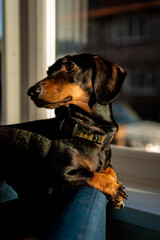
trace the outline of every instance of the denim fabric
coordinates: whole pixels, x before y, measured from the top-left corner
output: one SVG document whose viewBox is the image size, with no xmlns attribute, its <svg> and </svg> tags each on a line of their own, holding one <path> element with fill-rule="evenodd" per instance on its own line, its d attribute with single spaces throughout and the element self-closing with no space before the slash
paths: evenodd
<svg viewBox="0 0 160 240">
<path fill-rule="evenodd" d="M 106 222 L 106 210 L 107 200 L 104 194 L 97 190 L 93 188 L 89 187 L 82 187 L 77 190 L 72 191 L 64 193 L 57 194 L 53 196 L 50 196 L 44 199 L 35 199 L 31 196 L 25 200 L 18 199 L 13 201 L 4 202 L 0 203 L 0 216 L 1 224 L 0 239 L 15 239 L 18 237 L 24 236 L 30 233 L 36 233 L 42 237 L 39 239 L 50 240 L 105 240 Z"/>
<path fill-rule="evenodd" d="M 13 190 L 13 188 L 8 185 L 5 181 L 1 181 L 3 182 L 0 182 L 0 202 L 6 202 L 12 200 L 19 198 L 18 197 L 17 193 Z"/>
<path fill-rule="evenodd" d="M 71 200 L 64 207 L 61 213 L 54 219 L 50 223 L 50 229 L 48 230 L 48 234 L 43 238 L 46 240 L 101 240 L 105 240 L 106 218 L 106 207 L 107 201 L 105 196 L 99 191 L 93 188 L 87 187 L 82 187 L 76 192 Z"/>
</svg>

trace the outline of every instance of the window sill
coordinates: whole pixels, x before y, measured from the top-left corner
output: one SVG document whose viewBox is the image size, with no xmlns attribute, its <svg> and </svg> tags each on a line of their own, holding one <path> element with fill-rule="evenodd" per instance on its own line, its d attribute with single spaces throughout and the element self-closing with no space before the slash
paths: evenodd
<svg viewBox="0 0 160 240">
<path fill-rule="evenodd" d="M 134 225 L 141 227 L 142 227 L 156 231 L 159 231 L 160 213 L 160 194 L 145 191 L 141 191 L 136 189 L 128 188 L 126 188 L 127 193 L 129 197 L 127 201 L 125 201 L 125 207 L 124 209 L 119 211 L 112 209 L 110 209 L 109 214 L 110 217 L 116 220 L 120 221 Z"/>
<path fill-rule="evenodd" d="M 160 168 L 160 155 L 156 153 L 149 153 L 141 151 L 136 151 L 135 149 L 124 147 L 119 147 L 112 145 L 112 160 L 111 162 L 117 173 L 119 181 L 121 181 L 126 187 L 126 191 L 129 197 L 127 201 L 125 201 L 125 209 L 118 211 L 110 209 L 110 217 L 116 220 L 151 229 L 155 231 L 159 231 L 160 213 L 160 176 L 159 172 Z"/>
<path fill-rule="evenodd" d="M 122 182 L 123 184 L 124 185 L 133 188 L 151 192 L 160 193 L 160 155 L 159 153 L 154 153 L 146 152 L 127 147 L 123 147 L 112 145 L 111 144 L 112 152 L 112 156 L 111 163 L 114 168 L 115 168 L 118 178 L 118 180 Z"/>
</svg>

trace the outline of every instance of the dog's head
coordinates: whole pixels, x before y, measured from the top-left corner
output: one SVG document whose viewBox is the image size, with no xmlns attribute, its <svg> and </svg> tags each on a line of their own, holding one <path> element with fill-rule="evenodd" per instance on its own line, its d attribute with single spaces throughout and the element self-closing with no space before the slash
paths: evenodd
<svg viewBox="0 0 160 240">
<path fill-rule="evenodd" d="M 97 100 L 100 105 L 105 105 L 111 102 L 116 98 L 120 91 L 123 82 L 126 75 L 126 71 L 117 65 L 113 63 L 109 62 L 98 56 L 90 54 L 79 54 L 77 55 L 69 55 L 62 58 L 58 60 L 48 69 L 46 78 L 40 81 L 33 86 L 28 90 L 28 94 L 38 107 L 43 107 L 52 109 L 60 106 L 73 104 L 83 108 L 91 108 Z"/>
</svg>

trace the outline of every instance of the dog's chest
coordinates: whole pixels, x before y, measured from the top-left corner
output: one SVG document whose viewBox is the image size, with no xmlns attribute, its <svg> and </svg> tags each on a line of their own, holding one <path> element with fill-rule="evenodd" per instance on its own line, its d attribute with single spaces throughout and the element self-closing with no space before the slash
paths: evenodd
<svg viewBox="0 0 160 240">
<path fill-rule="evenodd" d="M 109 145 L 103 146 L 99 144 L 95 144 L 87 140 L 76 138 L 73 139 L 63 140 L 59 143 L 59 147 L 62 154 L 63 151 L 63 159 L 65 167 L 67 166 L 65 165 L 72 165 L 76 167 L 84 167 L 94 171 L 100 171 L 104 169 L 109 162 L 110 158 L 110 149 Z"/>
</svg>

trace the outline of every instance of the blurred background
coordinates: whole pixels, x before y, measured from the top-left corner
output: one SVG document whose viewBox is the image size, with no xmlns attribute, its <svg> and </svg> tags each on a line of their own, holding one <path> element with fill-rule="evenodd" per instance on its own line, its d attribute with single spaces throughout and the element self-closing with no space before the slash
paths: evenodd
<svg viewBox="0 0 160 240">
<path fill-rule="evenodd" d="M 37 81 L 42 79 L 46 74 L 47 67 L 52 64 L 55 60 L 67 54 L 72 54 L 86 52 L 97 54 L 108 60 L 118 64 L 127 70 L 128 74 L 123 86 L 122 92 L 118 98 L 113 104 L 113 109 L 116 121 L 120 124 L 119 132 L 113 143 L 123 146 L 133 147 L 144 151 L 153 152 L 160 152 L 160 45 L 160 0 L 134 0 L 130 1 L 124 0 L 36 0 L 0 0 L 0 49 L 1 53 L 0 72 L 0 83 L 1 91 L 0 102 L 1 106 L 0 111 L 0 118 L 1 124 L 20 122 L 48 117 L 52 117 L 55 113 L 41 109 L 37 110 L 28 98 L 26 94 L 27 88 Z"/>
</svg>

